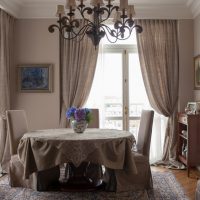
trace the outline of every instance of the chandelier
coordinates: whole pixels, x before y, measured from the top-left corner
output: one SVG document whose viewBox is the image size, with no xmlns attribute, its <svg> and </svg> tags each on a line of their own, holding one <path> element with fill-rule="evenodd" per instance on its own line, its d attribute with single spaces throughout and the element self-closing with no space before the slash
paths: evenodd
<svg viewBox="0 0 200 200">
<path fill-rule="evenodd" d="M 142 33 L 142 26 L 136 25 L 133 18 L 135 14 L 134 7 L 133 5 L 128 5 L 128 0 L 120 0 L 120 6 L 114 6 L 111 2 L 115 0 L 90 0 L 90 6 L 86 6 L 84 3 L 85 0 L 78 0 L 80 5 L 77 5 L 75 0 L 66 0 L 66 6 L 62 5 L 57 5 L 57 11 L 56 15 L 58 18 L 57 24 L 53 24 L 49 26 L 48 30 L 52 33 L 57 29 L 59 30 L 61 37 L 67 40 L 71 40 L 77 38 L 76 42 L 77 41 L 81 41 L 86 34 L 92 41 L 95 47 L 99 44 L 100 40 L 105 36 L 106 36 L 109 42 L 114 43 L 118 40 L 125 40 L 129 38 L 134 28 L 138 33 Z M 112 27 L 106 24 L 106 20 L 110 19 L 114 15 L 114 26 Z"/>
</svg>

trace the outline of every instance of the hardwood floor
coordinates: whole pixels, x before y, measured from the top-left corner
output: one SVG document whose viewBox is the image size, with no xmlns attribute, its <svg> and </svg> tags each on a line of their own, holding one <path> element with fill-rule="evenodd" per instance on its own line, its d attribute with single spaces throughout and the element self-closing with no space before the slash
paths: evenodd
<svg viewBox="0 0 200 200">
<path fill-rule="evenodd" d="M 151 167 L 152 171 L 157 171 L 161 172 L 170 171 L 174 174 L 178 182 L 181 184 L 190 200 L 195 200 L 195 194 L 196 186 L 198 178 L 200 178 L 200 172 L 199 172 L 196 170 L 192 169 L 190 173 L 190 177 L 188 179 L 187 175 L 187 171 L 185 170 L 173 170 L 162 167 Z"/>
</svg>

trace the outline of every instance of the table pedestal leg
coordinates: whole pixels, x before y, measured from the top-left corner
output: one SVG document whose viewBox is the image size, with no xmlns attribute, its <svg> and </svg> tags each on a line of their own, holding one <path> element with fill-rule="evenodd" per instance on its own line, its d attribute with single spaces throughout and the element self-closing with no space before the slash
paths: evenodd
<svg viewBox="0 0 200 200">
<path fill-rule="evenodd" d="M 98 179 L 98 176 L 95 181 L 88 171 L 88 169 L 90 170 L 92 169 L 88 167 L 91 165 L 89 162 L 83 162 L 82 164 L 77 167 L 75 167 L 73 163 L 67 163 L 67 165 L 65 169 L 65 179 L 62 183 L 61 181 L 62 188 L 66 191 L 92 191 L 94 190 L 103 188 L 102 179 Z M 100 169 L 100 165 L 98 165 L 99 167 Z"/>
</svg>

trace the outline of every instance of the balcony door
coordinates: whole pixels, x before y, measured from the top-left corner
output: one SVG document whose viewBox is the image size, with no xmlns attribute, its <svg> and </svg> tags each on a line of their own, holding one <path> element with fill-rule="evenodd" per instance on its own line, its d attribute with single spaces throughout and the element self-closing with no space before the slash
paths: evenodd
<svg viewBox="0 0 200 200">
<path fill-rule="evenodd" d="M 103 46 L 103 50 L 101 54 L 98 59 L 98 63 L 91 92 L 88 101 L 86 105 L 89 107 L 96 107 L 100 109 L 100 128 L 110 128 L 124 130 L 129 130 L 135 134 L 137 134 L 141 111 L 144 108 L 148 101 L 147 100 L 146 94 L 142 78 L 139 64 L 139 60 L 136 45 L 128 45 L 120 44 L 108 45 L 108 44 Z"/>
</svg>

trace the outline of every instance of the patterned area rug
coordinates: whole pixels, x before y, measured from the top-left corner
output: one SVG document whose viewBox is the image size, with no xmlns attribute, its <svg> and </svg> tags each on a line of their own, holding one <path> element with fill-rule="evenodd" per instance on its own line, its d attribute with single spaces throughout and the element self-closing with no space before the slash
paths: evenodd
<svg viewBox="0 0 200 200">
<path fill-rule="evenodd" d="M 150 190 L 146 192 L 142 191 L 117 193 L 109 192 L 104 192 L 100 191 L 96 192 L 81 192 L 77 193 L 61 192 L 37 192 L 30 189 L 18 188 L 11 188 L 8 183 L 8 176 L 3 176 L 5 177 L 0 178 L 0 200 L 141 200 L 145 199 L 156 200 L 188 200 L 182 188 L 175 178 L 173 174 L 169 172 L 153 172 L 153 177 L 154 189 Z"/>
</svg>

